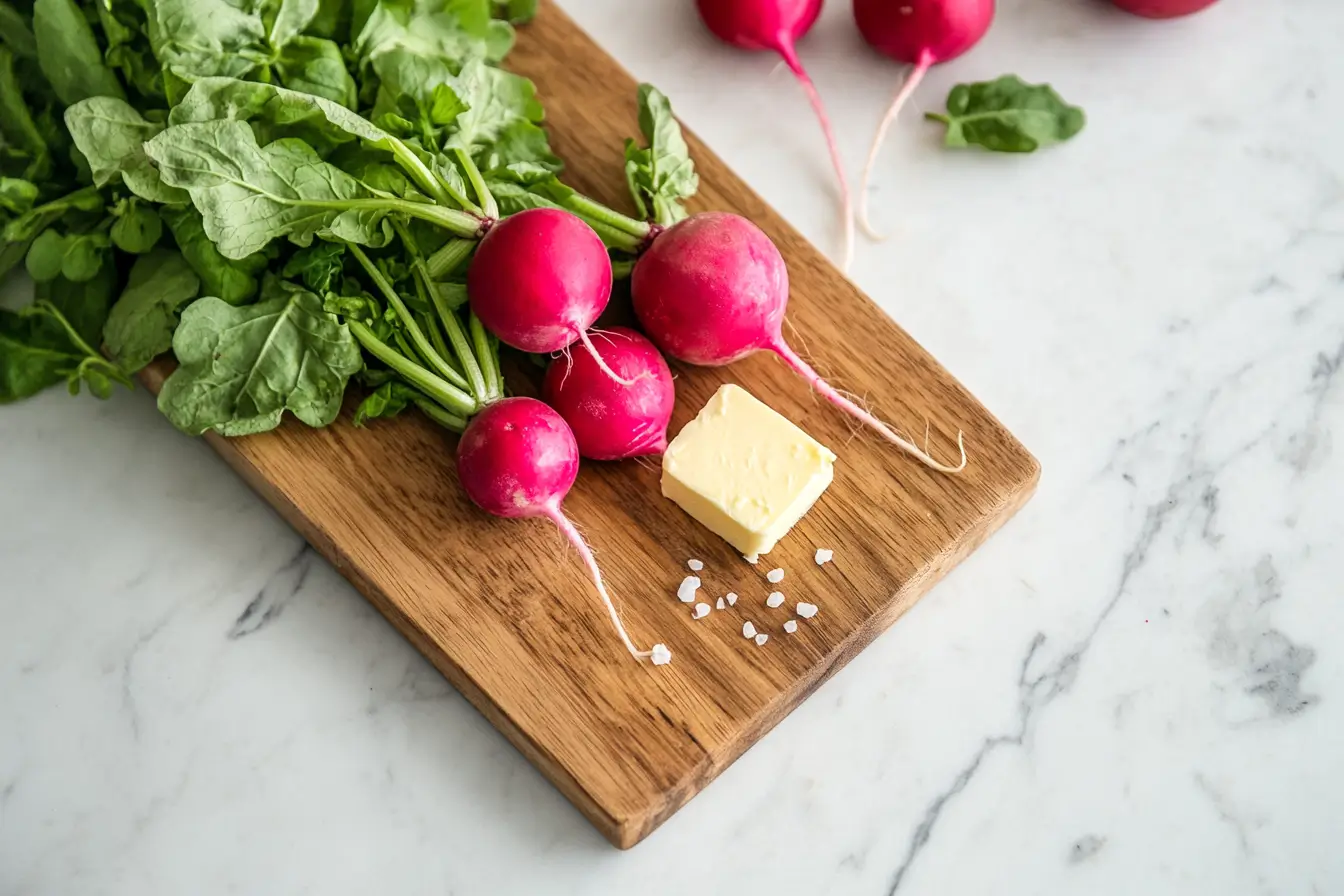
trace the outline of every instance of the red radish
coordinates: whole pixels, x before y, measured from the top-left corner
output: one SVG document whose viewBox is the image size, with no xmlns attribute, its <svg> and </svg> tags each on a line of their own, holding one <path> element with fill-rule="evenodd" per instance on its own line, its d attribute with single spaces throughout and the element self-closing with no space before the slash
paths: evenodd
<svg viewBox="0 0 1344 896">
<path fill-rule="evenodd" d="M 854 250 L 854 228 L 851 190 L 829 117 L 814 84 L 797 55 L 796 44 L 811 28 L 820 14 L 823 0 L 697 0 L 698 11 L 707 28 L 721 40 L 733 46 L 750 51 L 772 51 L 780 55 L 804 90 L 821 125 L 841 193 L 844 242 L 842 269 L 847 271 L 851 264 Z"/>
<path fill-rule="evenodd" d="M 495 223 L 479 245 L 468 273 L 468 293 L 471 309 L 484 325 L 506 344 L 526 352 L 549 353 L 559 351 L 579 340 L 592 354 L 593 348 L 587 332 L 609 303 L 613 279 L 611 262 L 602 240 L 585 221 L 565 210 L 539 207 L 521 212 Z M 598 357 L 596 362 L 618 382 L 627 383 L 610 371 Z"/>
<path fill-rule="evenodd" d="M 543 381 L 543 398 L 571 426 L 582 457 L 604 461 L 661 453 L 667 448 L 667 427 L 673 410 L 675 392 L 670 369 L 658 349 L 645 337 L 626 327 L 594 332 L 594 345 L 611 370 L 633 381 L 631 386 L 620 386 L 601 371 L 592 355 L 577 353 L 551 361 Z"/>
<path fill-rule="evenodd" d="M 854 0 L 853 10 L 857 26 L 867 42 L 882 54 L 914 67 L 899 88 L 878 128 L 865 165 L 860 193 L 859 221 L 870 236 L 877 239 L 884 238 L 873 228 L 868 215 L 867 191 L 873 168 L 887 130 L 932 65 L 950 61 L 972 48 L 985 34 L 994 18 L 995 0 Z"/>
<path fill-rule="evenodd" d="M 556 524 L 582 556 L 619 636 L 630 653 L 637 658 L 653 657 L 658 665 L 671 659 L 666 647 L 660 643 L 649 651 L 640 651 L 633 645 L 605 588 L 597 563 L 583 538 L 563 512 L 560 505 L 576 479 L 580 462 L 577 445 L 568 425 L 555 411 L 537 399 L 518 397 L 496 401 L 472 419 L 461 436 L 457 456 L 459 478 L 470 499 L 489 514 L 505 518 L 545 517 Z"/>
<path fill-rule="evenodd" d="M 646 332 L 665 353 L 689 363 L 708 366 L 726 365 L 762 349 L 776 353 L 826 399 L 880 433 L 883 437 L 937 471 L 953 473 L 965 469 L 966 453 L 959 433 L 960 463 L 954 467 L 941 464 L 825 382 L 785 341 L 781 329 L 789 293 L 788 273 L 783 258 L 768 237 L 749 220 L 729 213 L 711 212 L 687 218 L 662 234 L 635 266 L 631 281 L 634 310 Z"/>
<path fill-rule="evenodd" d="M 1217 0 L 1111 0 L 1115 5 L 1128 12 L 1148 18 L 1159 19 L 1174 18 L 1191 14 L 1202 10 L 1212 5 Z"/>
</svg>

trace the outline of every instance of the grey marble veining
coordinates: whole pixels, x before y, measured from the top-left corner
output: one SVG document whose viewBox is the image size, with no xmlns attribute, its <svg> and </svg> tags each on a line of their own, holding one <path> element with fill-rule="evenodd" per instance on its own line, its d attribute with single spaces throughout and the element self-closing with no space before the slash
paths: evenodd
<svg viewBox="0 0 1344 896">
<path fill-rule="evenodd" d="M 1037 452 L 1046 470 L 1039 494 L 1025 512 L 646 843 L 618 854 L 345 583 L 204 446 L 174 434 L 142 393 L 100 403 L 54 394 L 0 413 L 0 894 L 448 893 L 1169 894 L 1323 894 L 1344 891 L 1344 855 L 1335 842 L 1344 795 L 1344 511 L 1344 468 L 1335 442 L 1344 414 L 1344 7 L 1330 0 L 1226 1 L 1193 20 L 1155 24 L 1128 18 L 1093 0 L 1005 0 L 990 36 L 971 56 L 935 71 L 883 151 L 872 207 L 895 238 L 862 246 L 852 276 Z M 690 125 L 814 242 L 838 252 L 827 159 L 799 92 L 768 57 L 727 53 L 699 34 L 685 3 L 570 0 L 564 6 L 639 77 L 662 86 Z M 916 112 L 937 106 L 952 83 L 1010 72 L 1050 82 L 1091 116 L 1076 142 L 1029 158 L 943 152 Z M 833 3 L 804 49 L 856 170 L 896 72 L 857 44 L 843 3 Z"/>
</svg>

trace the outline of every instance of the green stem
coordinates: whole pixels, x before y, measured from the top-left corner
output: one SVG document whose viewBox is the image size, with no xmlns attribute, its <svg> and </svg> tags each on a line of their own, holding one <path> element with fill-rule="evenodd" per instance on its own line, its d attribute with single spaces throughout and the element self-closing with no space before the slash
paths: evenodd
<svg viewBox="0 0 1344 896">
<path fill-rule="evenodd" d="M 467 260 L 477 244 L 477 240 L 464 238 L 451 238 L 428 258 L 427 266 L 432 280 L 438 280 L 453 273 Z"/>
<path fill-rule="evenodd" d="M 503 397 L 497 350 L 492 344 L 488 334 L 480 320 L 474 314 L 469 312 L 468 323 L 476 355 L 480 360 L 484 376 L 487 402 L 496 401 Z"/>
<path fill-rule="evenodd" d="M 452 431 L 459 433 L 463 432 L 467 424 L 467 420 L 463 417 L 451 414 L 430 400 L 414 395 L 411 400 L 421 412 L 438 424 Z"/>
<path fill-rule="evenodd" d="M 427 363 L 407 340 L 403 332 L 395 329 L 390 335 L 396 349 L 407 358 L 413 362 L 428 367 Z"/>
<path fill-rule="evenodd" d="M 481 208 L 485 216 L 491 219 L 497 219 L 499 215 L 499 207 L 474 161 L 466 150 L 456 146 L 453 150 L 455 156 L 462 167 L 480 203 Z"/>
<path fill-rule="evenodd" d="M 36 300 L 30 307 L 27 314 L 44 314 L 56 320 L 72 343 L 94 364 L 104 369 L 110 378 L 130 389 L 134 389 L 134 381 L 120 367 L 105 358 L 84 340 L 55 305 L 47 300 Z"/>
<path fill-rule="evenodd" d="M 419 321 L 422 327 L 427 333 L 436 351 L 450 364 L 454 364 L 454 357 L 452 351 L 445 341 L 442 329 L 439 325 L 434 314 L 426 312 L 419 315 Z M 462 372 L 459 365 L 454 368 Z"/>
<path fill-rule="evenodd" d="M 352 333 L 365 349 L 417 388 L 424 392 L 449 411 L 464 418 L 472 415 L 479 409 L 470 395 L 407 358 L 381 341 L 369 327 L 361 322 L 352 320 L 346 322 Z"/>
<path fill-rule="evenodd" d="M 564 207 L 589 221 L 602 223 L 628 237 L 627 244 L 617 248 L 628 248 L 632 251 L 638 250 L 649 237 L 652 231 L 650 224 L 626 216 L 577 193 L 573 193 L 562 203 Z"/>
<path fill-rule="evenodd" d="M 400 321 L 416 350 L 438 373 L 455 386 L 464 389 L 469 387 L 467 380 L 436 352 L 419 326 L 413 314 L 392 286 L 358 245 L 351 243 L 346 244 L 397 314 Z"/>
<path fill-rule="evenodd" d="M 613 280 L 621 280 L 629 278 L 632 274 L 635 264 L 635 260 L 621 260 L 612 262 Z"/>
<path fill-rule="evenodd" d="M 427 194 L 441 205 L 448 206 L 454 203 L 435 174 L 401 141 L 394 138 L 391 142 L 391 150 L 395 159 Z"/>
<path fill-rule="evenodd" d="M 457 236 L 473 240 L 480 239 L 486 230 L 485 223 L 480 217 L 461 210 L 438 205 L 392 198 L 368 198 L 370 199 L 300 201 L 293 204 L 321 208 L 386 210 L 405 214 L 437 225 Z"/>
</svg>

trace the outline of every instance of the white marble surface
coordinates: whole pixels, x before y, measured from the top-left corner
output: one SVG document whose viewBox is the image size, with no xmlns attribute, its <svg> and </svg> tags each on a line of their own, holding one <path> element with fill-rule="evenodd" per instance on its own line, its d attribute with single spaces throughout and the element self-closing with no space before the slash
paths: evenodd
<svg viewBox="0 0 1344 896">
<path fill-rule="evenodd" d="M 875 201 L 901 237 L 861 251 L 854 277 L 984 400 L 1044 461 L 1041 493 L 1012 524 L 652 838 L 630 853 L 617 853 L 350 588 L 202 445 L 175 435 L 141 393 L 100 403 L 52 394 L 0 414 L 0 894 L 329 894 L 888 893 L 1317 894 L 1344 892 L 1344 851 L 1339 848 L 1344 756 L 1344 465 L 1333 442 L 1344 418 L 1344 6 L 1334 0 L 1230 0 L 1192 20 L 1157 25 L 1128 18 L 1093 0 L 1006 0 L 988 40 L 971 56 L 935 73 L 918 101 L 932 107 L 951 83 L 1012 71 L 1052 83 L 1090 112 L 1088 131 L 1072 145 L 1028 159 L 939 152 L 932 127 L 906 120 L 884 155 Z M 565 4 L 631 71 L 664 87 L 686 120 L 813 240 L 834 246 L 825 157 L 800 95 L 768 58 L 727 53 L 699 34 L 683 1 L 570 0 Z M 857 166 L 895 70 L 862 50 L 838 1 L 804 49 L 833 108 L 850 162 Z"/>
</svg>

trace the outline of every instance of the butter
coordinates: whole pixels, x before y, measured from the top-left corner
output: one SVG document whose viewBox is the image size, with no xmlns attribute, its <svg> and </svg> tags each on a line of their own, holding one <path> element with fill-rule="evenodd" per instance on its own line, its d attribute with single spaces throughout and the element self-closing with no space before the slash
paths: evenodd
<svg viewBox="0 0 1344 896">
<path fill-rule="evenodd" d="M 690 515 L 746 555 L 766 554 L 807 512 L 832 482 L 834 454 L 798 427 L 735 384 L 722 385 L 694 420 L 686 425 L 667 448 L 663 458 L 662 492 Z"/>
</svg>

